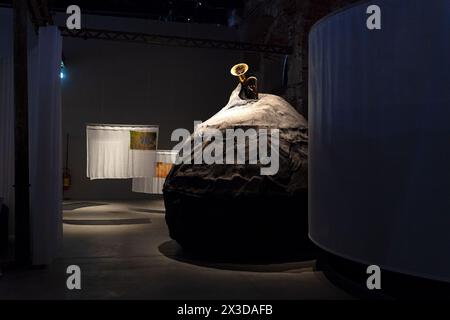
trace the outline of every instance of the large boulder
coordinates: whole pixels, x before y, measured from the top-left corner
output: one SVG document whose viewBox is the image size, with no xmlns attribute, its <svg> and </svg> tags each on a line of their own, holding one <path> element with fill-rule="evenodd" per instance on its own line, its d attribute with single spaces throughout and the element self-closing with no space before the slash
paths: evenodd
<svg viewBox="0 0 450 320">
<path fill-rule="evenodd" d="M 279 96 L 261 93 L 258 100 L 243 100 L 238 96 L 241 89 L 240 84 L 232 93 L 228 104 L 214 116 L 197 127 L 193 135 L 200 135 L 210 129 L 217 129 L 225 134 L 225 129 L 279 129 L 279 171 L 273 175 L 261 175 L 262 164 L 178 164 L 173 167 L 167 178 L 163 189 L 166 212 L 166 221 L 172 238 L 185 248 L 190 250 L 212 252 L 219 254 L 242 254 L 248 256 L 272 256 L 291 252 L 296 249 L 300 249 L 309 243 L 307 237 L 307 188 L 308 182 L 307 153 L 308 143 L 307 122 L 291 105 Z M 209 142 L 203 142 L 202 149 L 207 146 Z M 248 153 L 249 143 L 245 147 Z"/>
</svg>

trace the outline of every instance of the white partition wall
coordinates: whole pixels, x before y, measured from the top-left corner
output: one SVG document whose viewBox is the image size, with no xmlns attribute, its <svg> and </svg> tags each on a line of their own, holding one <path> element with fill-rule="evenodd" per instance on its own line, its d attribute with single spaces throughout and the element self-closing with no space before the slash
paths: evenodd
<svg viewBox="0 0 450 320">
<path fill-rule="evenodd" d="M 329 252 L 361 263 L 376 264 L 385 269 L 450 282 L 450 45 L 450 0 L 380 0 L 363 2 L 333 14 L 317 23 L 310 33 L 309 89 L 310 183 L 309 193 L 310 237 L 318 245 Z M 368 5 L 377 4 L 381 10 L 381 30 L 369 30 L 366 25 Z"/>
</svg>

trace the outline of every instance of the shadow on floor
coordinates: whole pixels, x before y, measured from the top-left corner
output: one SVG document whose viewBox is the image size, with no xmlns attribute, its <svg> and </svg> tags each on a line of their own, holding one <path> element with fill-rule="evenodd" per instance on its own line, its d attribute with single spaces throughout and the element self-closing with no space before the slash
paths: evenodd
<svg viewBox="0 0 450 320">
<path fill-rule="evenodd" d="M 394 272 L 383 269 L 381 269 L 381 290 L 368 290 L 366 282 L 368 278 L 367 269 L 368 265 L 361 264 L 326 252 L 320 254 L 317 264 L 329 281 L 342 290 L 347 292 L 353 296 L 368 300 L 396 300 L 400 299 L 415 300 L 419 299 L 423 300 L 450 299 L 450 284 L 446 283 Z"/>
<path fill-rule="evenodd" d="M 259 272 L 269 273 L 272 272 L 276 273 L 283 272 L 292 272 L 299 273 L 303 271 L 312 271 L 316 270 L 315 262 L 315 258 L 312 252 L 305 252 L 296 256 L 282 257 L 278 257 L 273 259 L 265 258 L 229 257 L 217 254 L 203 254 L 195 253 L 185 250 L 173 240 L 162 243 L 158 248 L 161 254 L 173 260 L 198 266 L 224 270 L 240 271 Z"/>
</svg>

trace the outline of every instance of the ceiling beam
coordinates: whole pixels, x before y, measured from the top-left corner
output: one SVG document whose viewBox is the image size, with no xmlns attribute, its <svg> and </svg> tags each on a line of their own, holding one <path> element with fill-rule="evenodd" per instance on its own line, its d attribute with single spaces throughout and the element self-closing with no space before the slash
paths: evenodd
<svg viewBox="0 0 450 320">
<path fill-rule="evenodd" d="M 227 50 L 232 50 L 249 52 L 266 53 L 285 55 L 292 53 L 292 47 L 266 44 L 256 44 L 252 43 L 228 41 L 208 39 L 190 38 L 184 37 L 149 34 L 118 31 L 113 31 L 97 29 L 92 29 L 70 30 L 65 27 L 59 27 L 60 30 L 63 36 L 75 38 L 105 40 L 156 45 L 198 48 L 218 49 Z"/>
</svg>

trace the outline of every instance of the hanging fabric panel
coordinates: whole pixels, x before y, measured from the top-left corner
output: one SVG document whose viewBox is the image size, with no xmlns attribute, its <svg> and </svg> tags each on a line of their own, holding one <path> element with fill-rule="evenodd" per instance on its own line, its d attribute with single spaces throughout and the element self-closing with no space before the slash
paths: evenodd
<svg viewBox="0 0 450 320">
<path fill-rule="evenodd" d="M 87 175 L 91 180 L 98 179 L 123 179 L 145 177 L 153 177 L 155 172 L 155 167 L 158 132 L 158 127 L 150 126 L 101 125 L 87 125 Z"/>
<path fill-rule="evenodd" d="M 0 58 L 0 204 L 2 203 L 9 207 L 10 211 L 10 221 L 12 221 L 14 204 L 14 127 L 13 82 L 13 66 L 12 59 L 8 58 Z"/>
<path fill-rule="evenodd" d="M 62 221 L 61 216 L 62 190 L 61 127 L 61 89 L 60 68 L 62 53 L 62 39 L 57 26 L 39 28 L 38 46 L 34 48 L 29 56 L 29 115 L 30 191 L 30 207 L 32 250 L 32 260 L 34 265 L 48 265 L 58 255 L 62 237 Z"/>
<path fill-rule="evenodd" d="M 153 194 L 162 194 L 163 185 L 170 170 L 175 162 L 177 155 L 177 151 L 167 150 L 158 150 L 156 157 L 156 163 L 155 176 L 146 178 L 133 178 L 132 189 L 133 192 Z"/>
</svg>

